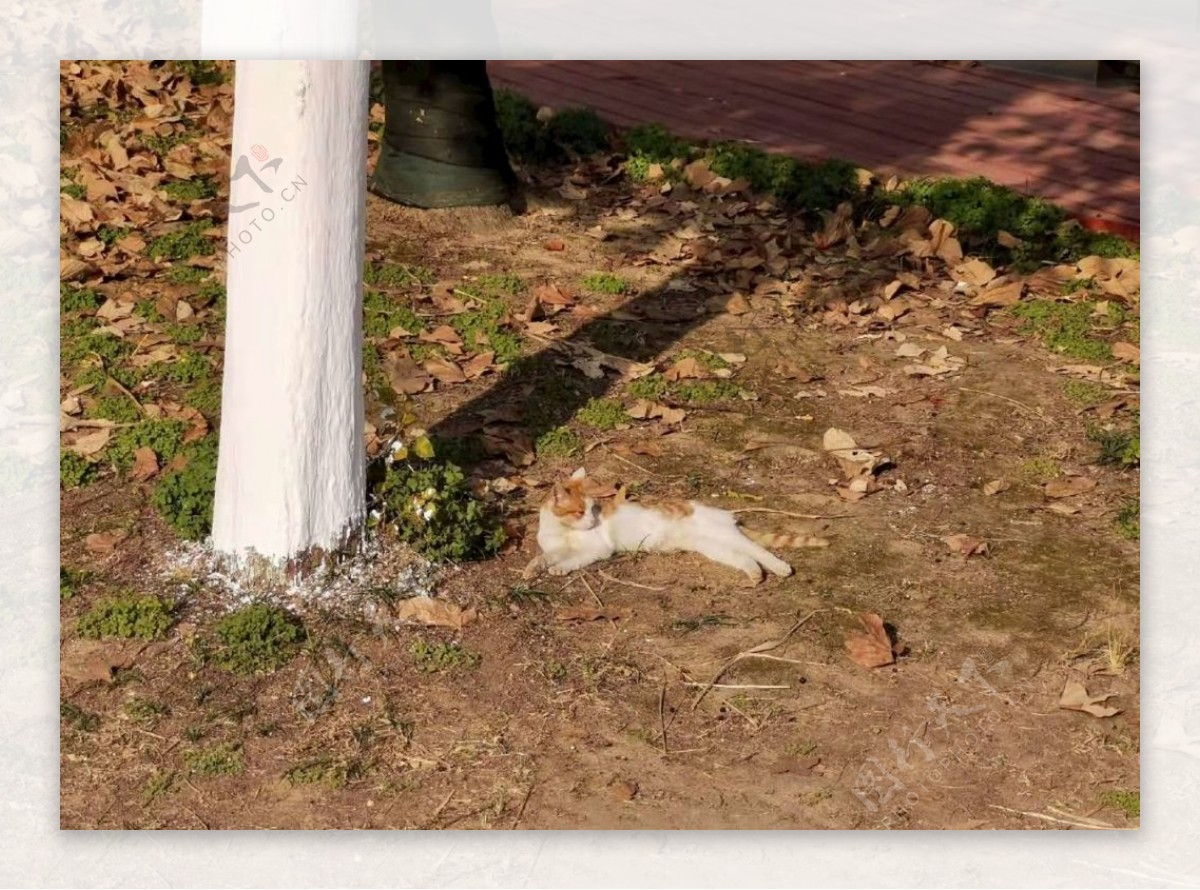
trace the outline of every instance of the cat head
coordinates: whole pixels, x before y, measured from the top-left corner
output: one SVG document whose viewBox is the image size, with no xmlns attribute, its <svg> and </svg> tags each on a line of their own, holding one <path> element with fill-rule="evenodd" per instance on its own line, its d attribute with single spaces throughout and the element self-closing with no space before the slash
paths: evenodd
<svg viewBox="0 0 1200 890">
<path fill-rule="evenodd" d="M 596 502 L 589 491 L 591 487 L 584 468 L 578 468 L 568 480 L 555 483 L 552 493 L 547 503 L 553 516 L 561 523 L 569 528 L 585 531 L 593 528 L 600 522 L 600 511 Z"/>
</svg>

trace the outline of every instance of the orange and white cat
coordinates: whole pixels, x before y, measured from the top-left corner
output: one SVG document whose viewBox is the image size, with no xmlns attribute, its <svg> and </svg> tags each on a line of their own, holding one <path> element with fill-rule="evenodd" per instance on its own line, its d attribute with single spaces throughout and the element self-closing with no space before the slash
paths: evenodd
<svg viewBox="0 0 1200 890">
<path fill-rule="evenodd" d="M 598 498 L 599 488 L 591 484 L 582 467 L 565 482 L 556 483 L 552 493 L 540 510 L 537 540 L 542 554 L 526 569 L 527 576 L 543 569 L 554 575 L 563 575 L 624 552 L 694 552 L 743 572 L 753 585 L 762 581 L 763 569 L 780 576 L 792 575 L 792 567 L 749 537 L 777 546 L 785 546 L 797 540 L 794 536 L 743 532 L 734 514 L 690 501 L 668 501 L 646 506 L 624 500 L 623 490 L 614 497 Z"/>
</svg>

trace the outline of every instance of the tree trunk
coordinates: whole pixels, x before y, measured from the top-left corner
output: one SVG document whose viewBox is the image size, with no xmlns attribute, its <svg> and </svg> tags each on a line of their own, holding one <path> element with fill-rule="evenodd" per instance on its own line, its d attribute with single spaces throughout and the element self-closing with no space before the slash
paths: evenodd
<svg viewBox="0 0 1200 890">
<path fill-rule="evenodd" d="M 514 199 L 517 181 L 510 166 L 497 120 L 485 61 L 387 61 L 382 62 L 385 120 L 381 150 L 371 185 L 372 191 L 392 201 L 421 208 L 438 208 L 501 205 Z"/>
<path fill-rule="evenodd" d="M 361 283 L 365 233 L 365 169 L 368 62 L 237 62 L 228 243 L 228 299 L 220 444 L 212 541 L 219 551 L 241 556 L 251 551 L 280 563 L 317 548 L 339 548 L 361 526 L 365 510 L 363 391 L 361 381 Z"/>
</svg>

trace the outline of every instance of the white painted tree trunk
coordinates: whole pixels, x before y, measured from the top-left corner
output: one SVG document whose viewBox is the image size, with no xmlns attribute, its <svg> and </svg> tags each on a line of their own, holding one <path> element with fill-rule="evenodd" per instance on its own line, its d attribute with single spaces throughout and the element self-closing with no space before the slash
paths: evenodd
<svg viewBox="0 0 1200 890">
<path fill-rule="evenodd" d="M 327 61 L 246 61 L 236 65 L 232 174 L 228 242 L 228 301 L 220 444 L 212 541 L 218 550 L 240 557 L 251 551 L 279 562 L 315 547 L 339 547 L 364 520 L 363 392 L 361 382 L 361 281 L 364 246 L 368 63 Z"/>
</svg>

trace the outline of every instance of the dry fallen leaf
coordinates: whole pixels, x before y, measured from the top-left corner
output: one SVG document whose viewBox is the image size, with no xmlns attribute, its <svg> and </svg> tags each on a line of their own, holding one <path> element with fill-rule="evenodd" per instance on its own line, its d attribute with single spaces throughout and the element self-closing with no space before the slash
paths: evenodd
<svg viewBox="0 0 1200 890">
<path fill-rule="evenodd" d="M 463 370 L 456 364 L 441 358 L 433 358 L 423 362 L 423 367 L 426 372 L 443 384 L 450 385 L 465 382 L 467 378 Z"/>
<path fill-rule="evenodd" d="M 1120 361 L 1125 361 L 1135 364 L 1140 364 L 1140 349 L 1138 346 L 1124 342 L 1117 342 L 1112 345 L 1111 350 L 1114 358 Z"/>
<path fill-rule="evenodd" d="M 988 544 L 984 541 L 961 533 L 941 538 L 953 553 L 959 553 L 965 558 L 974 555 L 986 555 L 989 551 Z"/>
<path fill-rule="evenodd" d="M 894 646 L 887 632 L 882 617 L 873 613 L 862 613 L 858 617 L 866 632 L 850 634 L 845 641 L 845 647 L 851 660 L 864 667 L 871 668 L 883 667 L 894 663 L 898 644 Z"/>
<path fill-rule="evenodd" d="M 1081 476 L 1069 476 L 1046 483 L 1043 490 L 1047 497 L 1056 498 L 1070 497 L 1090 491 L 1096 487 L 1096 481 L 1093 477 Z"/>
<path fill-rule="evenodd" d="M 1102 704 L 1116 693 L 1111 693 L 1099 696 L 1093 696 L 1089 694 L 1083 684 L 1073 680 L 1067 682 L 1061 695 L 1058 708 L 1085 712 L 1097 717 L 1108 717 L 1121 713 L 1120 709 Z"/>
<path fill-rule="evenodd" d="M 131 473 L 133 479 L 137 481 L 145 481 L 157 474 L 159 470 L 159 466 L 157 456 L 152 448 L 142 447 L 134 450 L 134 463 Z"/>
<path fill-rule="evenodd" d="M 551 239 L 545 242 L 544 246 L 547 251 L 560 252 L 565 250 L 565 244 L 562 239 L 554 238 L 556 239 Z"/>
<path fill-rule="evenodd" d="M 686 357 L 676 362 L 663 373 L 663 377 L 670 381 L 685 379 L 701 378 L 707 376 L 705 368 L 693 357 Z"/>
<path fill-rule="evenodd" d="M 955 280 L 978 286 L 984 286 L 996 277 L 996 271 L 987 263 L 978 259 L 971 259 L 953 268 L 952 272 Z"/>
<path fill-rule="evenodd" d="M 1001 478 L 985 483 L 982 488 L 983 493 L 987 496 L 991 496 L 1007 490 L 1011 487 L 1008 480 Z"/>
<path fill-rule="evenodd" d="M 82 435 L 73 442 L 67 445 L 67 449 L 85 457 L 96 454 L 104 449 L 107 445 L 112 433 L 111 427 L 101 427 L 93 432 Z"/>
<path fill-rule="evenodd" d="M 1023 281 L 1014 281 L 995 285 L 984 290 L 971 300 L 971 305 L 992 308 L 1002 308 L 1014 305 L 1021 300 L 1025 285 Z"/>
<path fill-rule="evenodd" d="M 636 796 L 639 790 L 639 786 L 636 782 L 628 780 L 621 780 L 612 784 L 611 788 L 611 792 L 616 799 L 621 801 L 628 802 L 632 801 Z"/>
<path fill-rule="evenodd" d="M 418 596 L 403 600 L 396 611 L 397 618 L 404 622 L 433 626 L 447 627 L 458 630 L 476 619 L 478 611 L 474 608 L 463 609 L 452 603 L 427 596 Z"/>
<path fill-rule="evenodd" d="M 84 540 L 85 548 L 90 552 L 98 554 L 111 552 L 117 544 L 126 539 L 129 535 L 128 531 L 119 530 L 107 532 L 89 534 Z"/>
<path fill-rule="evenodd" d="M 423 370 L 409 357 L 393 352 L 384 354 L 381 364 L 391 386 L 398 393 L 408 395 L 414 395 L 425 391 L 430 388 L 432 381 L 428 374 Z"/>
<path fill-rule="evenodd" d="M 685 410 L 671 407 L 655 402 L 643 399 L 639 399 L 625 411 L 628 415 L 637 419 L 660 419 L 667 424 L 674 424 L 681 423 L 687 415 Z"/>
</svg>

